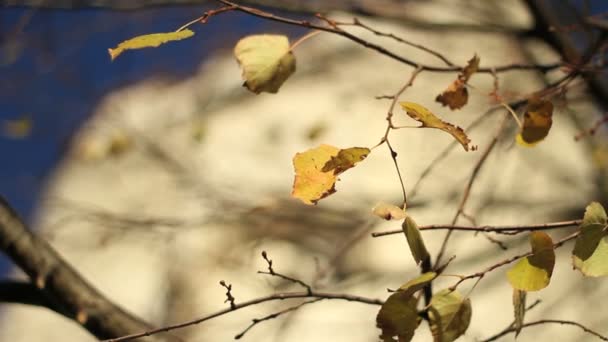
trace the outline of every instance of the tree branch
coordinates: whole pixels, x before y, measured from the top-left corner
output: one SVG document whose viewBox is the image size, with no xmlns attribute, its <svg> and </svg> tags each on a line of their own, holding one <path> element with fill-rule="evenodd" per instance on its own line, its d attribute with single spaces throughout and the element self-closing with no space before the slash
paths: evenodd
<svg viewBox="0 0 608 342">
<path fill-rule="evenodd" d="M 0 196 L 0 247 L 30 278 L 32 282 L 32 287 L 27 287 L 23 285 L 5 284 L 15 290 L 19 289 L 21 293 L 5 294 L 7 301 L 11 295 L 15 301 L 20 296 L 21 301 L 29 301 L 28 304 L 43 305 L 63 314 L 79 323 L 92 334 L 100 339 L 120 336 L 138 331 L 151 329 L 150 325 L 111 302 L 90 284 L 51 247 L 47 242 L 37 237 L 28 230 L 15 212 L 4 199 Z M 158 341 L 177 340 L 168 336 L 154 339 Z M 33 292 L 33 287 L 37 288 L 38 292 Z"/>
<path fill-rule="evenodd" d="M 491 226 L 492 225 L 480 226 L 468 226 L 446 225 L 438 224 L 434 225 L 418 226 L 419 230 L 451 230 L 475 232 L 493 232 L 501 234 L 512 235 L 527 231 L 548 230 L 577 226 L 581 224 L 582 220 L 574 220 L 539 224 L 517 225 Z M 400 229 L 379 232 L 375 232 L 370 235 L 373 237 L 378 237 L 396 234 L 402 234 L 404 230 Z"/>
</svg>

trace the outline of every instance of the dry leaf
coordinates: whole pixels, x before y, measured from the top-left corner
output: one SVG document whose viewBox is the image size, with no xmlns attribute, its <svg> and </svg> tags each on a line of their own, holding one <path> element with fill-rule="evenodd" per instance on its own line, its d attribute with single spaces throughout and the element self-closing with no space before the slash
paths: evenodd
<svg viewBox="0 0 608 342">
<path fill-rule="evenodd" d="M 468 103 L 468 91 L 466 87 L 466 84 L 473 73 L 474 73 L 478 70 L 480 58 L 475 54 L 472 59 L 468 61 L 467 65 L 461 72 L 453 83 L 441 94 L 436 97 L 436 101 L 441 103 L 443 106 L 447 106 L 452 110 L 461 108 Z"/>
<path fill-rule="evenodd" d="M 194 32 L 188 29 L 179 31 L 164 33 L 158 33 L 139 36 L 133 38 L 122 42 L 115 49 L 108 49 L 112 61 L 126 50 L 146 48 L 149 47 L 157 47 L 165 43 L 172 41 L 179 41 L 190 37 L 194 35 Z"/>
<path fill-rule="evenodd" d="M 440 129 L 452 135 L 463 147 L 468 152 L 470 140 L 462 129 L 462 128 L 453 125 L 440 119 L 426 108 L 418 104 L 410 102 L 401 102 L 400 104 L 410 117 L 422 123 L 421 127 Z"/>
<path fill-rule="evenodd" d="M 552 125 L 553 104 L 549 101 L 538 99 L 531 99 L 528 103 L 524 117 L 523 127 L 522 131 L 518 134 L 516 139 L 519 144 L 525 146 L 532 146 L 543 140 L 547 136 Z"/>
<path fill-rule="evenodd" d="M 342 149 L 329 145 L 324 144 L 316 148 L 295 155 L 293 161 L 295 176 L 292 193 L 292 196 L 301 200 L 305 203 L 311 205 L 328 196 L 335 192 L 335 184 L 338 175 L 346 170 L 355 166 L 355 164 L 364 159 L 370 153 L 370 149 L 357 147 Z"/>
</svg>

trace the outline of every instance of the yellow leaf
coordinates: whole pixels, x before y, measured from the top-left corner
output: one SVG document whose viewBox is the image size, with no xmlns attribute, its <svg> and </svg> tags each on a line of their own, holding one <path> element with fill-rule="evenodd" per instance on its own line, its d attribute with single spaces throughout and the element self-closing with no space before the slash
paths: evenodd
<svg viewBox="0 0 608 342">
<path fill-rule="evenodd" d="M 441 103 L 443 106 L 447 106 L 452 110 L 461 108 L 468 103 L 468 91 L 466 87 L 466 84 L 473 73 L 474 73 L 478 70 L 480 58 L 475 54 L 472 59 L 468 61 L 467 65 L 459 74 L 456 80 L 441 94 L 436 97 L 436 101 Z"/>
<path fill-rule="evenodd" d="M 380 202 L 372 209 L 372 213 L 377 216 L 386 220 L 399 220 L 404 219 L 406 215 L 405 210 L 398 207 L 394 205 L 382 202 Z"/>
<path fill-rule="evenodd" d="M 523 146 L 532 146 L 543 140 L 547 136 L 552 125 L 553 104 L 549 101 L 534 98 L 529 100 L 524 117 L 523 128 L 521 132 L 517 135 L 516 139 L 519 144 Z"/>
<path fill-rule="evenodd" d="M 513 288 L 523 291 L 537 291 L 542 289 L 549 285 L 555 262 L 555 254 L 552 240 L 549 235 L 543 232 L 534 232 L 530 234 L 530 242 L 532 250 L 532 255 L 522 259 L 507 272 L 508 279 Z"/>
<path fill-rule="evenodd" d="M 330 160 L 324 165 L 322 171 L 325 172 L 333 171 L 334 175 L 338 175 L 351 168 L 355 166 L 356 163 L 365 159 L 370 152 L 369 148 L 354 147 L 340 150 L 336 156 L 332 156 Z"/>
<path fill-rule="evenodd" d="M 115 49 L 107 49 L 113 61 L 116 58 L 126 50 L 146 48 L 149 47 L 157 47 L 164 43 L 186 39 L 194 35 L 194 32 L 188 29 L 179 31 L 164 33 L 158 33 L 138 36 L 120 43 Z"/>
<path fill-rule="evenodd" d="M 335 183 L 339 174 L 352 167 L 358 162 L 364 159 L 370 151 L 369 149 L 356 147 L 346 149 L 342 149 L 329 145 L 324 144 L 316 148 L 295 155 L 293 161 L 295 176 L 293 187 L 292 196 L 301 200 L 305 203 L 311 205 L 328 196 L 335 192 Z"/>
<path fill-rule="evenodd" d="M 5 120 L 2 124 L 2 134 L 7 137 L 15 139 L 20 139 L 28 137 L 31 133 L 33 127 L 33 123 L 30 117 L 24 117 L 14 120 Z"/>
<path fill-rule="evenodd" d="M 579 229 L 580 232 L 577 238 L 573 252 L 573 264 L 575 268 L 580 270 L 584 275 L 596 277 L 608 275 L 608 218 L 602 205 L 597 202 L 593 202 L 587 206 L 582 223 Z"/>
<path fill-rule="evenodd" d="M 241 39 L 236 45 L 234 49 L 234 54 L 238 62 L 243 70 L 242 74 L 245 81 L 244 85 L 251 91 L 257 94 L 262 92 L 277 93 L 281 86 L 289 77 L 294 72 L 296 67 L 295 58 L 290 49 L 288 38 L 283 35 L 253 35 Z"/>
<path fill-rule="evenodd" d="M 462 129 L 447 122 L 444 122 L 426 108 L 418 104 L 411 102 L 401 102 L 400 104 L 410 117 L 422 123 L 420 127 L 440 129 L 452 135 L 463 147 L 468 152 L 470 140 Z"/>
</svg>

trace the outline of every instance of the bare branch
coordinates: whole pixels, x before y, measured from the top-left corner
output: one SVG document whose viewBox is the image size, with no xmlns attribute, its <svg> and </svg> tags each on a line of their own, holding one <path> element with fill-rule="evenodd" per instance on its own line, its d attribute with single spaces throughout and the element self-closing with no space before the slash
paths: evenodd
<svg viewBox="0 0 608 342">
<path fill-rule="evenodd" d="M 127 341 L 142 337 L 149 336 L 198 324 L 206 321 L 246 307 L 272 301 L 299 298 L 307 298 L 330 299 L 342 300 L 380 306 L 384 303 L 382 300 L 340 293 L 332 293 L 312 291 L 312 294 L 305 291 L 299 292 L 293 292 L 277 293 L 236 304 L 233 308 L 227 308 L 205 316 L 189 321 L 163 327 L 158 329 L 154 329 L 135 334 L 127 335 L 117 338 L 105 340 L 101 342 L 116 342 Z"/>
<path fill-rule="evenodd" d="M 573 321 L 550 319 L 544 319 L 540 320 L 526 323 L 520 327 L 523 328 L 546 324 L 553 324 L 570 325 L 578 327 L 590 334 L 595 336 L 604 341 L 608 341 L 608 336 L 603 335 L 579 323 Z M 489 342 L 494 341 L 498 339 L 503 336 L 516 331 L 516 327 L 509 327 L 501 332 L 489 338 L 483 340 L 480 342 Z"/>
<path fill-rule="evenodd" d="M 63 313 L 80 324 L 92 334 L 99 338 L 109 338 L 132 333 L 143 329 L 150 330 L 151 326 L 108 300 L 96 289 L 90 284 L 51 247 L 47 242 L 37 237 L 28 230 L 16 213 L 4 199 L 0 196 L 0 247 L 30 278 L 34 286 L 55 306 L 56 310 Z M 175 340 L 168 336 L 154 340 Z"/>
<path fill-rule="evenodd" d="M 528 231 L 548 230 L 564 228 L 581 225 L 582 220 L 579 219 L 575 220 L 539 224 L 517 225 L 491 226 L 492 225 L 480 226 L 468 226 L 446 225 L 442 225 L 438 224 L 434 225 L 418 226 L 419 230 L 451 230 L 475 232 L 492 232 L 501 234 L 512 235 Z M 370 235 L 373 237 L 378 237 L 403 233 L 403 229 L 397 229 L 393 230 L 380 232 L 375 232 Z"/>
</svg>

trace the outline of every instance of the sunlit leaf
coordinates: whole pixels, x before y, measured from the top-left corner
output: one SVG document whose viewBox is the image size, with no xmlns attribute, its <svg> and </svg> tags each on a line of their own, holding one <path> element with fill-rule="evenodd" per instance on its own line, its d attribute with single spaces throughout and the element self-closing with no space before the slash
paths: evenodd
<svg viewBox="0 0 608 342">
<path fill-rule="evenodd" d="M 551 238 L 548 234 L 539 231 L 530 233 L 530 242 L 532 249 L 532 255 L 522 259 L 507 272 L 508 279 L 513 288 L 523 291 L 537 291 L 543 289 L 549 284 L 555 262 L 555 255 L 553 243 Z"/>
<path fill-rule="evenodd" d="M 386 220 L 400 220 L 406 218 L 405 210 L 392 204 L 384 203 L 385 202 L 380 202 L 372 209 L 372 213 L 377 216 Z"/>
<path fill-rule="evenodd" d="M 448 106 L 452 110 L 461 108 L 468 103 L 468 91 L 466 87 L 466 84 L 473 73 L 475 73 L 478 69 L 480 60 L 478 56 L 474 54 L 474 57 L 468 61 L 467 65 L 459 74 L 456 80 L 451 83 L 445 91 L 436 97 L 436 101 L 440 103 L 444 106 Z"/>
<path fill-rule="evenodd" d="M 416 292 L 420 290 L 433 281 L 437 276 L 437 272 L 426 272 L 416 278 L 409 281 L 400 287 L 399 290 L 411 296 Z"/>
<path fill-rule="evenodd" d="M 410 216 L 407 216 L 402 224 L 402 228 L 406 237 L 411 252 L 414 259 L 417 264 L 430 257 L 416 223 Z"/>
<path fill-rule="evenodd" d="M 193 36 L 194 32 L 188 29 L 183 29 L 185 30 L 163 33 L 157 33 L 138 36 L 120 43 L 115 49 L 107 49 L 113 61 L 116 58 L 126 50 L 138 49 L 152 47 L 157 47 L 168 42 L 182 40 Z"/>
<path fill-rule="evenodd" d="M 421 321 L 416 309 L 417 299 L 401 291 L 397 291 L 392 294 L 381 307 L 376 318 L 377 327 L 382 330 L 380 337 L 383 342 L 393 342 L 395 336 L 401 342 L 408 342 L 413 338 L 415 331 Z"/>
<path fill-rule="evenodd" d="M 400 104 L 410 117 L 422 123 L 421 127 L 440 129 L 452 135 L 463 147 L 468 152 L 470 140 L 462 129 L 440 119 L 426 108 L 418 104 L 410 102 L 401 102 Z"/>
<path fill-rule="evenodd" d="M 515 336 L 519 335 L 523 325 L 526 308 L 526 296 L 527 292 L 514 289 L 513 292 L 514 321 Z"/>
<path fill-rule="evenodd" d="M 4 120 L 2 123 L 2 135 L 9 138 L 18 139 L 22 139 L 27 137 L 32 133 L 33 123 L 30 117 L 22 117 L 14 120 Z"/>
<path fill-rule="evenodd" d="M 519 144 L 525 146 L 532 146 L 543 140 L 547 136 L 552 125 L 553 106 L 551 102 L 540 99 L 534 98 L 529 100 L 524 117 L 523 128 L 521 132 L 517 135 L 516 139 Z"/>
<path fill-rule="evenodd" d="M 468 298 L 464 299 L 457 291 L 452 291 L 446 289 L 437 293 L 432 297 L 429 310 L 429 315 L 431 330 L 435 342 L 452 342 L 465 333 L 470 323 L 472 312 L 471 304 Z"/>
<path fill-rule="evenodd" d="M 243 70 L 242 74 L 245 81 L 244 85 L 251 91 L 257 94 L 262 92 L 277 93 L 281 86 L 295 70 L 296 66 L 295 58 L 290 49 L 288 38 L 283 35 L 251 35 L 240 40 L 236 45 L 234 49 L 234 55 L 241 66 Z"/>
<path fill-rule="evenodd" d="M 322 171 L 325 172 L 333 171 L 334 174 L 337 175 L 355 166 L 355 164 L 365 159 L 370 152 L 371 152 L 369 148 L 355 147 L 340 150 L 336 156 L 332 156 L 330 160 L 324 165 Z"/>
<path fill-rule="evenodd" d="M 328 196 L 335 192 L 335 183 L 339 174 L 352 167 L 358 162 L 364 159 L 369 152 L 369 149 L 356 147 L 352 148 L 342 149 L 329 145 L 324 144 L 318 147 L 295 155 L 293 161 L 295 176 L 293 187 L 292 196 L 301 200 L 305 203 L 311 205 Z M 367 153 L 361 153 L 365 149 Z"/>
<path fill-rule="evenodd" d="M 593 202 L 587 206 L 582 223 L 580 227 L 580 233 L 577 238 L 573 252 L 573 263 L 574 267 L 580 270 L 584 275 L 596 277 L 608 275 L 608 221 L 606 213 L 602 205 L 596 202 Z"/>
</svg>

